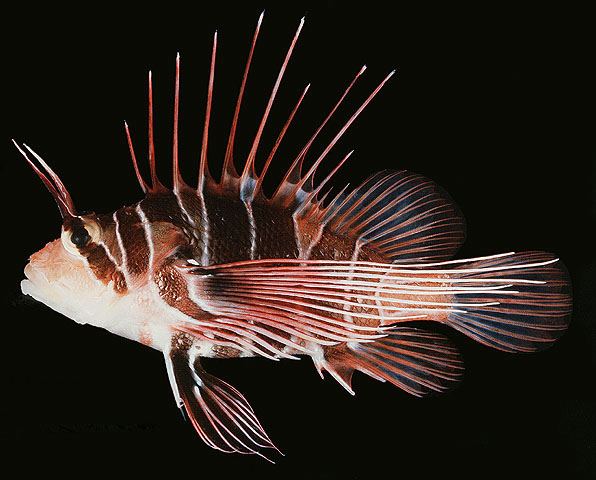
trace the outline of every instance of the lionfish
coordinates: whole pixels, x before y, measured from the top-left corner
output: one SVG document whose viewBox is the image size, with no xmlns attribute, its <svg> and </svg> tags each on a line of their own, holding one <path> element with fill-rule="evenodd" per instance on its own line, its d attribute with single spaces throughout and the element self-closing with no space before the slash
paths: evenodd
<svg viewBox="0 0 596 480">
<path fill-rule="evenodd" d="M 275 447 L 244 396 L 236 388 L 203 370 L 200 357 L 229 358 L 261 356 L 275 361 L 310 356 L 319 375 L 327 372 L 352 395 L 351 376 L 357 370 L 381 382 L 387 381 L 415 396 L 445 391 L 462 379 L 463 365 L 459 352 L 447 337 L 432 330 L 433 323 L 448 325 L 481 344 L 508 352 L 531 352 L 550 346 L 567 328 L 571 311 L 570 283 L 564 265 L 551 254 L 542 252 L 508 253 L 468 259 L 452 259 L 465 237 L 465 221 L 451 198 L 430 179 L 405 171 L 383 171 L 373 175 L 356 188 L 331 192 L 329 181 L 353 152 L 346 154 L 322 181 L 314 182 L 315 172 L 332 148 L 394 73 L 384 78 L 306 170 L 302 166 L 313 143 L 367 67 L 361 68 L 293 161 L 272 195 L 264 193 L 263 182 L 274 156 L 309 88 L 305 87 L 257 174 L 256 160 L 263 131 L 304 22 L 300 22 L 278 74 L 241 173 L 234 166 L 234 144 L 239 115 L 262 18 L 261 13 L 252 41 L 237 98 L 219 182 L 211 176 L 207 163 L 208 135 L 213 93 L 217 38 L 214 34 L 197 187 L 191 187 L 181 178 L 178 159 L 178 131 L 180 56 L 176 57 L 172 154 L 173 184 L 169 189 L 157 177 L 153 133 L 152 73 L 148 82 L 148 156 L 150 183 L 140 173 L 128 125 L 125 130 L 136 177 L 146 197 L 109 214 L 77 213 L 69 192 L 59 177 L 30 147 L 14 143 L 57 202 L 63 220 L 61 236 L 30 257 L 21 286 L 23 292 L 79 323 L 94 325 L 162 351 L 175 400 L 206 445 L 222 451 L 266 456 Z M 408 326 L 411 321 L 430 328 Z"/>
</svg>

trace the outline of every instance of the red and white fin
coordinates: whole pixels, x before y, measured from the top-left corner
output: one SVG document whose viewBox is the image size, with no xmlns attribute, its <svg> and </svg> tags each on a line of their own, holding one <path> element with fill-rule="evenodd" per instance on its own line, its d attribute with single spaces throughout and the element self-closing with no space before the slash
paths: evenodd
<svg viewBox="0 0 596 480">
<path fill-rule="evenodd" d="M 362 185 L 324 209 L 313 195 L 307 196 L 302 206 L 297 208 L 297 219 L 311 223 L 320 223 L 326 230 L 340 236 L 358 239 L 359 243 L 385 256 L 388 260 L 403 263 L 409 261 L 438 261 L 452 258 L 465 239 L 465 220 L 458 207 L 444 190 L 431 180 L 420 175 L 405 171 L 383 171 L 369 177 Z"/>
<path fill-rule="evenodd" d="M 562 262 L 549 253 L 541 252 L 526 252 L 517 254 L 510 254 L 473 262 L 463 263 L 449 275 L 453 280 L 457 280 L 462 287 L 469 285 L 479 286 L 508 287 L 484 292 L 464 292 L 455 294 L 452 299 L 455 303 L 468 305 L 461 311 L 450 312 L 446 323 L 473 339 L 488 346 L 501 350 L 512 352 L 531 352 L 547 348 L 564 333 L 568 326 L 572 310 L 572 300 L 570 280 L 566 269 Z"/>
<path fill-rule="evenodd" d="M 281 453 L 270 440 L 254 413 L 253 409 L 242 394 L 232 386 L 220 379 L 204 371 L 199 362 L 198 357 L 194 358 L 184 349 L 173 349 L 170 353 L 165 355 L 167 369 L 174 396 L 179 408 L 184 409 L 194 428 L 203 441 L 212 448 L 229 453 L 256 454 L 273 463 L 265 454 L 272 449 Z"/>
<path fill-rule="evenodd" d="M 263 12 L 258 20 L 251 44 L 240 87 L 225 153 L 220 181 L 216 182 L 210 173 L 208 162 L 208 140 L 215 79 L 215 62 L 217 47 L 217 31 L 214 35 L 210 66 L 197 189 L 197 195 L 202 198 L 206 194 L 235 196 L 247 204 L 258 202 L 285 209 L 302 208 L 307 197 L 309 202 L 322 200 L 318 194 L 341 165 L 346 161 L 349 154 L 336 163 L 333 173 L 315 187 L 314 177 L 318 168 L 340 139 L 394 74 L 395 70 L 385 76 L 348 119 L 313 162 L 307 172 L 303 173 L 303 165 L 314 142 L 343 102 L 367 67 L 361 67 L 342 94 L 291 164 L 272 197 L 268 198 L 263 191 L 263 182 L 272 161 L 310 86 L 306 86 L 279 133 L 272 149 L 268 154 L 258 155 L 262 137 L 268 125 L 268 119 L 306 19 L 302 18 L 288 48 L 272 89 L 249 152 L 239 174 L 234 161 L 235 138 L 250 69 L 263 18 Z M 150 185 L 142 178 L 128 126 L 125 121 L 125 130 L 135 173 L 142 189 L 148 195 L 167 191 L 157 176 L 154 139 L 152 77 L 149 71 L 148 94 L 148 157 L 151 175 Z M 178 152 L 178 120 L 180 104 L 180 56 L 177 54 L 174 89 L 174 107 L 172 153 L 173 177 L 173 189 L 178 191 L 186 186 L 180 174 Z M 258 173 L 257 162 L 263 165 Z"/>
<path fill-rule="evenodd" d="M 224 339 L 245 343 L 250 338 L 268 351 L 268 356 L 293 358 L 294 353 L 318 354 L 309 345 L 329 346 L 340 343 L 364 343 L 380 339 L 398 324 L 416 320 L 442 322 L 489 346 L 508 351 L 533 351 L 546 347 L 558 338 L 568 326 L 571 309 L 570 281 L 561 262 L 547 253 L 531 252 L 520 254 L 509 253 L 476 259 L 416 264 L 386 264 L 377 262 L 286 259 L 255 260 L 200 267 L 189 265 L 182 268 L 192 298 L 200 298 L 203 309 L 214 317 L 178 328 L 194 335 L 207 329 Z"/>
<path fill-rule="evenodd" d="M 358 370 L 380 381 L 388 381 L 406 392 L 416 396 L 421 396 L 434 392 L 441 392 L 453 387 L 462 378 L 464 367 L 459 353 L 453 344 L 444 335 L 408 327 L 397 327 L 386 337 L 371 343 L 348 343 L 345 347 L 325 349 L 324 358 L 314 358 L 316 368 L 319 372 L 326 369 L 349 393 L 354 394 L 351 383 L 354 371 Z"/>
</svg>

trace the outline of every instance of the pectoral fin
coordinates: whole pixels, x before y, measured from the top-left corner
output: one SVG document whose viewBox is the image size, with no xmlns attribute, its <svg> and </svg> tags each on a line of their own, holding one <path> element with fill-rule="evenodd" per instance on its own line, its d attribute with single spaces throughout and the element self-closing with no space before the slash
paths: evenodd
<svg viewBox="0 0 596 480">
<path fill-rule="evenodd" d="M 191 356 L 188 350 L 172 349 L 165 357 L 168 373 L 176 401 L 179 407 L 185 411 L 197 433 L 208 446 L 221 451 L 231 453 L 256 454 L 272 462 L 265 454 L 268 449 L 279 451 L 273 444 L 257 419 L 251 406 L 239 391 L 224 381 L 206 372 L 200 364 L 199 358 Z"/>
</svg>

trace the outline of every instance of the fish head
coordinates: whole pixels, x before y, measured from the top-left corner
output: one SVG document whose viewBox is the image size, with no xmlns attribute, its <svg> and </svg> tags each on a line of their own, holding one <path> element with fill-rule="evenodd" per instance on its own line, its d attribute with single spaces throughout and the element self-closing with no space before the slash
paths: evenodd
<svg viewBox="0 0 596 480">
<path fill-rule="evenodd" d="M 124 323 L 132 324 L 148 312 L 141 301 L 131 299 L 130 291 L 142 290 L 141 286 L 147 284 L 149 254 L 146 245 L 132 250 L 133 263 L 129 273 L 123 241 L 118 232 L 118 213 L 125 226 L 125 241 L 138 242 L 140 237 L 144 243 L 145 233 L 140 220 L 131 213 L 132 207 L 124 207 L 113 214 L 103 215 L 78 213 L 67 189 L 57 174 L 30 148 L 25 145 L 14 144 L 49 191 L 56 202 L 62 217 L 61 236 L 46 244 L 42 249 L 31 255 L 24 269 L 25 278 L 21 283 L 21 291 L 79 323 L 99 326 L 136 340 L 136 334 L 130 333 Z"/>
<path fill-rule="evenodd" d="M 113 233 L 108 229 L 104 228 L 96 215 L 65 217 L 60 238 L 53 240 L 31 256 L 24 270 L 26 279 L 22 281 L 21 288 L 24 294 L 30 295 L 53 309 L 80 323 L 101 324 L 101 319 L 105 320 L 106 312 L 121 298 L 126 294 L 128 287 L 123 273 L 118 265 L 118 261 L 110 251 L 110 245 L 114 244 Z"/>
<path fill-rule="evenodd" d="M 32 255 L 24 268 L 25 278 L 21 283 L 21 291 L 80 324 L 90 324 L 127 338 L 161 349 L 169 348 L 170 326 L 181 314 L 174 307 L 187 293 L 184 279 L 176 267 L 192 254 L 193 246 L 183 229 L 168 212 L 174 210 L 175 196 L 170 192 L 148 192 L 145 199 L 132 206 L 125 206 L 110 214 L 78 213 L 69 192 L 56 173 L 31 149 L 25 145 L 21 148 L 15 141 L 17 148 L 52 195 L 58 206 L 62 217 L 61 235 Z M 168 210 L 168 202 L 173 203 Z"/>
</svg>

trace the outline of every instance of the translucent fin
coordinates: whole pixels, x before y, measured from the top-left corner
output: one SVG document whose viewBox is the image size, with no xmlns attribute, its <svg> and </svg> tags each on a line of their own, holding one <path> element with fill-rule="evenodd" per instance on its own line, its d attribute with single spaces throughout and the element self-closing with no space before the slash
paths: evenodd
<svg viewBox="0 0 596 480">
<path fill-rule="evenodd" d="M 530 352 L 547 348 L 564 333 L 569 323 L 572 310 L 572 299 L 569 277 L 564 265 L 551 254 L 542 252 L 525 252 L 459 265 L 462 273 L 451 275 L 461 281 L 468 279 L 478 285 L 484 281 L 493 285 L 497 282 L 510 286 L 509 291 L 501 290 L 479 293 L 468 292 L 454 295 L 454 302 L 468 304 L 462 312 L 453 312 L 449 314 L 447 323 L 473 339 L 494 348 L 511 352 Z"/>
<path fill-rule="evenodd" d="M 383 171 L 374 175 L 332 207 L 314 213 L 305 211 L 304 216 L 308 216 L 310 221 L 322 222 L 328 230 L 340 235 L 359 239 L 361 243 L 395 261 L 438 261 L 452 258 L 465 239 L 465 221 L 458 208 L 444 190 L 430 180 L 422 176 L 405 171 Z"/>
<path fill-rule="evenodd" d="M 386 337 L 371 343 L 348 344 L 344 349 L 329 348 L 325 353 L 325 359 L 317 368 L 324 368 L 343 386 L 352 394 L 351 381 L 354 370 L 359 370 L 380 381 L 387 381 L 415 396 L 421 396 L 434 392 L 442 392 L 452 387 L 461 379 L 464 367 L 458 351 L 447 338 L 439 334 L 412 328 L 400 327 L 395 329 Z"/>
<path fill-rule="evenodd" d="M 179 407 L 185 410 L 193 426 L 203 441 L 212 448 L 229 453 L 256 454 L 271 462 L 265 453 L 269 448 L 280 452 L 273 444 L 257 419 L 252 408 L 242 394 L 236 389 L 220 379 L 209 374 L 203 370 L 197 358 L 193 361 L 185 350 L 174 349 L 166 358 L 166 362 L 174 395 Z"/>
</svg>

